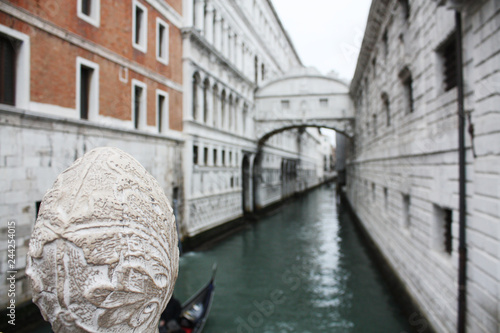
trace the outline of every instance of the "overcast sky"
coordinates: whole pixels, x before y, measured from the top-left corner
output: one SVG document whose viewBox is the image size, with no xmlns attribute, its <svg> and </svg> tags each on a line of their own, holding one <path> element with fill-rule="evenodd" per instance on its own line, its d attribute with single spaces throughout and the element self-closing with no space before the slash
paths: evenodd
<svg viewBox="0 0 500 333">
<path fill-rule="evenodd" d="M 305 66 L 314 66 L 325 75 L 332 70 L 338 73 L 340 77 L 348 80 L 352 78 L 363 36 L 371 0 L 356 0 L 352 1 L 340 0 L 271 0 L 300 57 Z"/>
</svg>

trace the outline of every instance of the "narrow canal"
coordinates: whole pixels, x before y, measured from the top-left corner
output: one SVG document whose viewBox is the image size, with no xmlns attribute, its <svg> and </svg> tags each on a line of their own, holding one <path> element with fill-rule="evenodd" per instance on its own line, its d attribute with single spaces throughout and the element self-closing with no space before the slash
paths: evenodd
<svg viewBox="0 0 500 333">
<path fill-rule="evenodd" d="M 388 286 L 372 262 L 355 229 L 351 217 L 343 207 L 336 207 L 335 189 L 324 186 L 286 205 L 273 215 L 265 218 L 204 251 L 187 253 L 181 258 L 179 276 L 174 295 L 182 301 L 186 299 L 208 280 L 213 262 L 218 264 L 216 293 L 211 313 L 204 333 L 224 333 L 339 332 L 379 332 L 388 333 L 412 332 L 407 319 L 393 297 Z"/>
</svg>

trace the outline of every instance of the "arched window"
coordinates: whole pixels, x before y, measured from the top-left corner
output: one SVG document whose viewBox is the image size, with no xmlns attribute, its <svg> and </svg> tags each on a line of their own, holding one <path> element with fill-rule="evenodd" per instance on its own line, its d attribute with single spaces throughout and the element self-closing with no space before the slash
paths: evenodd
<svg viewBox="0 0 500 333">
<path fill-rule="evenodd" d="M 205 79 L 203 87 L 203 122 L 207 124 L 208 118 L 209 107 L 208 102 L 208 95 L 210 87 L 210 84 L 208 79 Z"/>
<path fill-rule="evenodd" d="M 254 80 L 255 84 L 258 84 L 258 75 L 259 73 L 258 58 L 256 55 L 254 58 Z"/>
<path fill-rule="evenodd" d="M 386 115 L 386 125 L 389 126 L 390 126 L 391 122 L 390 105 L 389 97 L 388 97 L 387 93 L 383 92 L 381 96 L 383 105 L 383 110 Z"/>
<path fill-rule="evenodd" d="M 243 113 L 242 126 L 242 134 L 245 135 L 246 133 L 247 120 L 248 112 L 248 106 L 245 102 L 243 109 Z"/>
<path fill-rule="evenodd" d="M 221 116 L 221 120 L 220 127 L 223 128 L 225 127 L 226 122 L 225 118 L 226 114 L 225 115 L 226 107 L 226 91 L 224 90 L 222 90 L 221 97 L 221 113 L 220 111 Z"/>
<path fill-rule="evenodd" d="M 212 89 L 213 99 L 212 98 L 213 106 L 212 110 L 213 114 L 213 126 L 216 127 L 217 127 L 219 122 L 218 118 L 219 114 L 219 108 L 218 110 L 219 103 L 218 88 L 217 84 L 215 84 Z"/>
<path fill-rule="evenodd" d="M 231 130 L 233 125 L 233 116 L 234 110 L 233 97 L 231 93 L 229 96 L 229 103 L 228 120 L 228 129 Z"/>
<path fill-rule="evenodd" d="M 200 77 L 197 71 L 193 76 L 192 85 L 192 97 L 193 95 L 192 102 L 192 116 L 194 120 L 198 120 L 197 119 L 199 112 L 199 102 L 198 89 L 200 81 Z"/>
<path fill-rule="evenodd" d="M 404 109 L 406 114 L 411 113 L 414 111 L 413 91 L 412 88 L 412 77 L 411 72 L 407 66 L 400 71 L 399 76 L 400 79 L 403 86 L 404 100 Z"/>
</svg>

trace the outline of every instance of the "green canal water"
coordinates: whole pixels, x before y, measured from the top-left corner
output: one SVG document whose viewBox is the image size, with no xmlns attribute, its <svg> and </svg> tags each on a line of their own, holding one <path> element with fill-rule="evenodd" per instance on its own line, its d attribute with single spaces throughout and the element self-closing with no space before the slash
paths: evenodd
<svg viewBox="0 0 500 333">
<path fill-rule="evenodd" d="M 202 251 L 185 253 L 181 258 L 179 276 L 175 289 L 175 297 L 183 301 L 193 294 L 209 280 L 213 263 L 218 264 L 214 302 L 204 333 L 306 333 L 333 332 L 390 333 L 413 332 L 409 320 L 393 297 L 389 286 L 383 278 L 370 258 L 368 250 L 362 243 L 348 211 L 341 206 L 337 207 L 334 187 L 323 186 L 282 207 L 272 215 L 268 216 Z M 48 324 L 30 332 L 51 332 Z"/>
<path fill-rule="evenodd" d="M 388 333 L 412 332 L 409 321 L 391 294 L 390 287 L 377 270 L 354 227 L 350 214 L 342 206 L 336 207 L 335 188 L 324 186 L 282 207 L 273 215 L 266 217 L 204 251 L 187 253 L 181 258 L 179 276 L 175 290 L 175 296 L 182 301 L 188 298 L 209 279 L 213 262 L 218 264 L 215 296 L 211 313 L 204 331 L 206 333 L 275 333 L 296 332 L 300 333 L 335 332 L 373 332 Z"/>
</svg>

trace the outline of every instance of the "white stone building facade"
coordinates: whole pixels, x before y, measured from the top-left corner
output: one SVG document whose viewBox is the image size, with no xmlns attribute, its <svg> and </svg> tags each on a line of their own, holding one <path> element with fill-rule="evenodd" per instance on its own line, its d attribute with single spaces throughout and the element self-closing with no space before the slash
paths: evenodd
<svg viewBox="0 0 500 333">
<path fill-rule="evenodd" d="M 466 332 L 500 332 L 500 61 L 500 2 L 492 0 L 460 1 L 374 0 L 372 5 L 357 67 L 351 86 L 356 112 L 355 137 L 347 161 L 347 197 L 362 223 L 420 308 L 428 323 L 418 317 L 408 318 L 417 330 L 429 324 L 438 332 L 457 332 L 459 244 L 458 90 L 455 41 L 457 29 L 454 10 L 442 4 L 457 5 L 461 12 L 466 125 L 466 242 L 467 249 L 466 312 Z"/>
<path fill-rule="evenodd" d="M 255 121 L 255 91 L 266 82 L 284 74 L 292 68 L 303 66 L 270 1 L 262 0 L 223 1 L 219 0 L 185 0 L 183 13 L 185 22 L 183 30 L 183 69 L 184 97 L 183 130 L 186 135 L 183 165 L 185 177 L 184 190 L 184 218 L 181 228 L 182 236 L 192 237 L 241 217 L 247 212 L 270 205 L 295 192 L 300 188 L 291 185 L 284 189 L 281 171 L 286 170 L 289 178 L 295 175 L 301 149 L 310 144 L 309 140 L 317 140 L 314 134 L 301 135 L 305 140 L 297 144 L 298 133 L 293 131 L 277 135 L 260 148 L 257 144 L 258 138 Z M 303 165 L 315 170 L 317 156 L 307 157 Z M 311 180 L 307 186 L 317 184 L 318 174 L 310 172 Z"/>
</svg>

